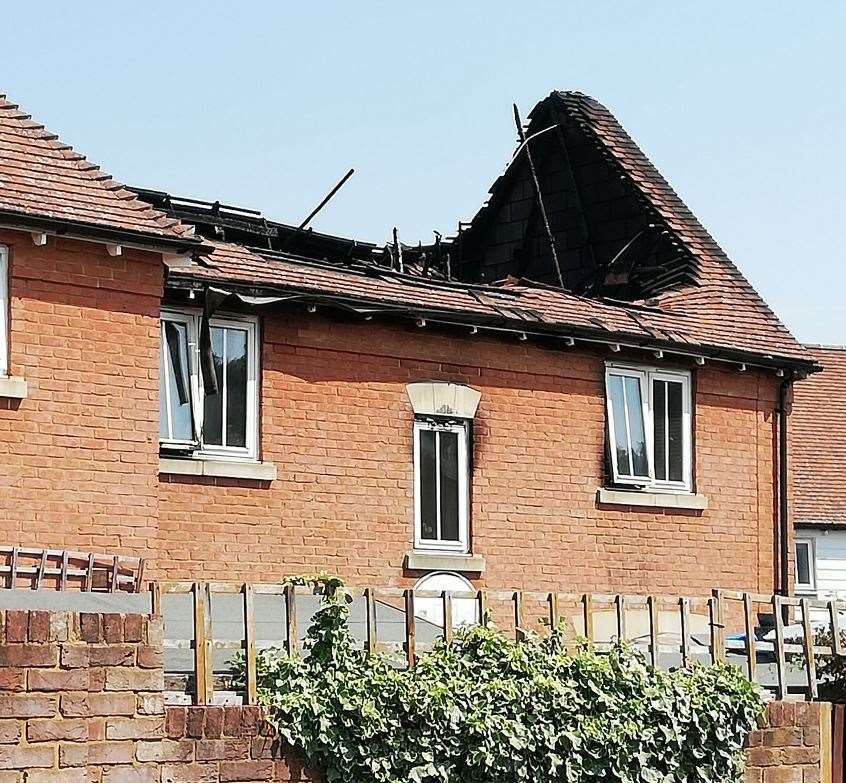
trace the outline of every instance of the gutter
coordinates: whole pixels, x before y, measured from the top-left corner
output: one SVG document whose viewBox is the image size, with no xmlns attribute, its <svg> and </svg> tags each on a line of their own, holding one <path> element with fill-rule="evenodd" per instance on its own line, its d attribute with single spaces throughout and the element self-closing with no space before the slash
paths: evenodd
<svg viewBox="0 0 846 783">
<path fill-rule="evenodd" d="M 77 240 L 105 243 L 113 243 L 144 250 L 177 253 L 194 252 L 198 253 L 213 252 L 213 246 L 207 245 L 198 237 L 178 238 L 127 229 L 112 228 L 66 219 L 26 215 L 21 213 L 0 209 L 0 228 L 22 231 L 37 231 Z"/>
<path fill-rule="evenodd" d="M 789 564 L 789 542 L 790 538 L 788 496 L 788 421 L 787 398 L 794 381 L 793 377 L 789 376 L 782 381 L 779 386 L 778 404 L 776 410 L 778 417 L 778 456 L 777 471 L 778 501 L 779 557 L 780 566 L 779 571 L 780 591 L 782 595 L 786 596 L 790 595 Z"/>
</svg>

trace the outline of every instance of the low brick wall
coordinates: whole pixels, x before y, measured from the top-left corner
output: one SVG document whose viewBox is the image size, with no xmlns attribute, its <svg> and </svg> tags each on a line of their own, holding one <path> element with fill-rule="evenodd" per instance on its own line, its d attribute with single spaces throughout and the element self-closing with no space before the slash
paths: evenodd
<svg viewBox="0 0 846 783">
<path fill-rule="evenodd" d="M 161 619 L 137 615 L 0 611 L 0 783 L 316 783 L 320 776 L 305 768 L 274 736 L 258 707 L 165 707 L 163 699 L 163 651 Z M 749 737 L 747 783 L 830 783 L 831 718 L 829 705 L 776 702 L 768 706 L 764 725 Z"/>
<path fill-rule="evenodd" d="M 830 705 L 821 703 L 774 702 L 768 705 L 762 727 L 750 735 L 747 745 L 747 764 L 746 783 L 830 783 L 831 750 L 830 746 L 831 714 Z"/>
<path fill-rule="evenodd" d="M 8 611 L 0 614 L 0 759 L 0 783 L 159 783 L 158 765 L 150 757 L 151 750 L 159 744 L 164 727 L 161 621 L 138 615 L 96 614 L 32 611 Z"/>
<path fill-rule="evenodd" d="M 313 771 L 308 770 L 291 755 L 290 750 L 272 736 L 272 728 L 264 721 L 261 709 L 256 707 L 238 707 L 206 706 L 202 707 L 167 707 L 166 712 L 166 737 L 161 746 L 162 774 L 161 783 L 196 783 L 200 781 L 214 783 L 242 782 L 261 783 L 274 781 L 318 782 L 320 777 Z"/>
</svg>

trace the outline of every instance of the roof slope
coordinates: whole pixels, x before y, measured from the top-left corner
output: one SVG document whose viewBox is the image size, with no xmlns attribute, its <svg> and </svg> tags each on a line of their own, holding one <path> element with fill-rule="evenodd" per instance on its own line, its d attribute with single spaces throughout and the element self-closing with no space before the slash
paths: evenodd
<svg viewBox="0 0 846 783">
<path fill-rule="evenodd" d="M 808 355 L 803 346 L 796 340 L 655 167 L 608 110 L 593 98 L 577 93 L 557 93 L 559 98 L 577 117 L 581 118 L 679 239 L 699 262 L 698 284 L 662 294 L 653 300 L 668 309 L 679 310 L 692 317 L 703 332 L 719 332 L 731 344 L 786 355 Z"/>
<path fill-rule="evenodd" d="M 377 264 L 348 266 L 290 258 L 281 253 L 211 240 L 207 241 L 215 249 L 196 264 L 171 268 L 168 280 L 199 281 L 222 288 L 234 283 L 251 290 L 270 290 L 298 295 L 309 301 L 332 300 L 360 312 L 377 312 L 424 316 L 449 321 L 484 324 L 534 332 L 613 339 L 640 345 L 675 345 L 692 354 L 705 353 L 719 357 L 721 346 L 703 340 L 694 322 L 684 314 L 632 303 L 603 301 L 522 280 L 511 280 L 497 286 L 428 279 L 416 274 L 403 274 Z"/>
<path fill-rule="evenodd" d="M 0 94 L 0 211 L 32 218 L 44 218 L 170 240 L 191 240 L 192 229 L 150 206 L 65 144 Z"/>
<path fill-rule="evenodd" d="M 817 522 L 846 524 L 846 422 L 846 347 L 809 346 L 823 367 L 823 372 L 815 374 L 795 386 L 793 410 L 791 418 L 791 440 L 794 483 L 794 518 L 797 523 Z"/>
</svg>

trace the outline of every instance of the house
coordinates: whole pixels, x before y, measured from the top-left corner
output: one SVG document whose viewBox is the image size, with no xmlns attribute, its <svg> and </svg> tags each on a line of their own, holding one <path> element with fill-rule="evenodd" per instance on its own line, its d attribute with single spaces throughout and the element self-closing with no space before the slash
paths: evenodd
<svg viewBox="0 0 846 783">
<path fill-rule="evenodd" d="M 2 537 L 5 543 L 126 553 L 146 558 L 148 577 L 272 581 L 292 573 L 327 569 L 359 584 L 473 586 L 701 594 L 718 585 L 766 593 L 791 587 L 786 437 L 791 385 L 817 369 L 811 352 L 795 340 L 604 106 L 583 94 L 554 92 L 534 108 L 518 153 L 492 187 L 487 204 L 453 236 L 427 245 L 370 244 L 274 222 L 253 211 L 117 184 L 8 101 L 0 102 L 0 306 L 3 310 L 0 422 Z"/>
<path fill-rule="evenodd" d="M 846 346 L 808 346 L 823 367 L 823 371 L 797 386 L 791 432 L 794 462 L 795 589 L 798 594 L 816 595 L 822 598 L 846 598 L 846 491 L 842 479 L 846 462 Z"/>
</svg>

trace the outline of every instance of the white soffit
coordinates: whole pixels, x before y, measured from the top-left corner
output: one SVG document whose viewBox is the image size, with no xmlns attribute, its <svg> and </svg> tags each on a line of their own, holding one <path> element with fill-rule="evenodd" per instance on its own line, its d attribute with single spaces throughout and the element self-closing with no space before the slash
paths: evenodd
<svg viewBox="0 0 846 783">
<path fill-rule="evenodd" d="M 461 418 L 470 419 L 474 417 L 481 397 L 481 393 L 465 385 L 442 382 L 420 382 L 407 385 L 407 392 L 415 414 L 422 415 L 452 416 Z"/>
</svg>

